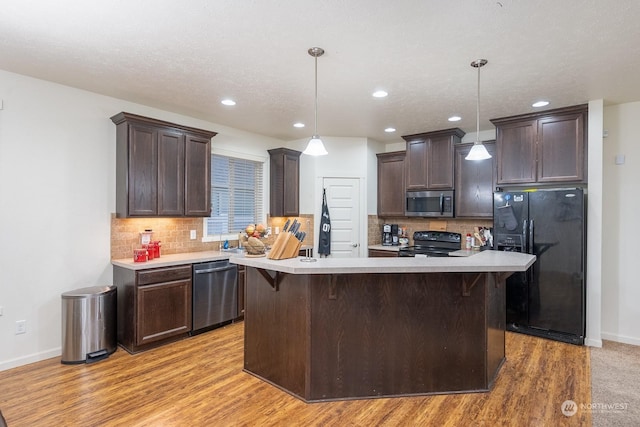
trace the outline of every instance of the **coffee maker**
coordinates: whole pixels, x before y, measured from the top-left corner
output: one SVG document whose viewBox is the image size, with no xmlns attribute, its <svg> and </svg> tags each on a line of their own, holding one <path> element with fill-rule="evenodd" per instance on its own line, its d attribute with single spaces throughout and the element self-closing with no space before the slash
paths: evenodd
<svg viewBox="0 0 640 427">
<path fill-rule="evenodd" d="M 382 245 L 387 246 L 391 246 L 393 242 L 392 233 L 392 225 L 390 224 L 383 224 L 382 229 Z"/>
<path fill-rule="evenodd" d="M 398 224 L 391 224 L 391 231 L 392 245 L 394 246 L 398 246 L 399 244 L 399 229 Z"/>
</svg>

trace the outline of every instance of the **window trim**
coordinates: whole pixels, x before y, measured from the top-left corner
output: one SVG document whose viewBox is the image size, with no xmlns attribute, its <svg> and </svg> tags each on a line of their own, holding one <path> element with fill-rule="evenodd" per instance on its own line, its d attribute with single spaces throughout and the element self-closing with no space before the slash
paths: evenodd
<svg viewBox="0 0 640 427">
<path fill-rule="evenodd" d="M 267 185 L 264 184 L 268 182 L 269 171 L 268 168 L 269 166 L 268 157 L 247 153 L 238 152 L 214 147 L 211 150 L 211 155 L 227 156 L 227 157 L 253 161 L 262 163 L 263 183 L 263 194 L 262 207 L 263 216 L 261 222 L 266 223 L 266 213 L 268 210 L 268 206 Z M 218 235 L 205 235 L 207 228 L 207 221 L 208 217 L 203 217 L 202 225 L 203 235 L 200 242 L 219 242 L 225 240 L 237 240 L 239 236 L 235 233 L 230 233 Z"/>
</svg>

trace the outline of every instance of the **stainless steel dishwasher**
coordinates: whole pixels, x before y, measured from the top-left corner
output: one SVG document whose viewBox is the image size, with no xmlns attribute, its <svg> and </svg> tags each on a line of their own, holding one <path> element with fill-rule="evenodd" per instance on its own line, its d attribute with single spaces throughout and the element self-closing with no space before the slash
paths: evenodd
<svg viewBox="0 0 640 427">
<path fill-rule="evenodd" d="M 192 314 L 193 318 L 192 335 L 203 332 L 223 323 L 233 320 L 237 317 L 237 266 L 225 260 L 193 264 L 193 299 Z"/>
</svg>

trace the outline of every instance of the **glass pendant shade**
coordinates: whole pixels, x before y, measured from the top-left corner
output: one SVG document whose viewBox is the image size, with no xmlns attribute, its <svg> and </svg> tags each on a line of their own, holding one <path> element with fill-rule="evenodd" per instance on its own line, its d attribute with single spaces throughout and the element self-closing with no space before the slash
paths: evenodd
<svg viewBox="0 0 640 427">
<path fill-rule="evenodd" d="M 488 159 L 492 157 L 488 152 L 485 146 L 480 142 L 475 142 L 468 154 L 465 158 L 465 160 L 483 160 Z"/>
<path fill-rule="evenodd" d="M 310 140 L 306 148 L 302 154 L 316 156 L 327 155 L 328 153 L 322 141 L 318 135 L 317 128 L 318 105 L 317 84 L 318 79 L 317 64 L 317 58 L 324 54 L 324 49 L 317 47 L 313 47 L 308 50 L 309 55 L 313 56 L 315 60 L 315 107 L 314 134 Z"/>
<path fill-rule="evenodd" d="M 314 135 L 310 140 L 306 148 L 303 152 L 303 154 L 310 155 L 314 156 L 327 155 L 328 153 L 324 146 L 322 141 L 318 135 Z"/>
<path fill-rule="evenodd" d="M 479 139 L 480 137 L 479 133 L 480 121 L 480 68 L 485 65 L 489 62 L 485 59 L 479 59 L 472 62 L 471 66 L 478 69 L 477 78 L 477 106 L 476 110 L 477 114 L 477 124 L 476 141 L 468 154 L 465 158 L 465 160 L 483 160 L 488 159 L 492 157 L 488 152 L 486 148 Z"/>
</svg>

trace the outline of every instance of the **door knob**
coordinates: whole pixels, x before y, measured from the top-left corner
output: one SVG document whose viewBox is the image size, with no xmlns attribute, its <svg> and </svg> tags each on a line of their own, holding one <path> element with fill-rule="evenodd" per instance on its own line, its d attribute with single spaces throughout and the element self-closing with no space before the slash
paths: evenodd
<svg viewBox="0 0 640 427">
<path fill-rule="evenodd" d="M 358 248 L 358 244 L 356 243 L 352 243 L 352 247 L 356 248 L 357 246 Z"/>
</svg>

